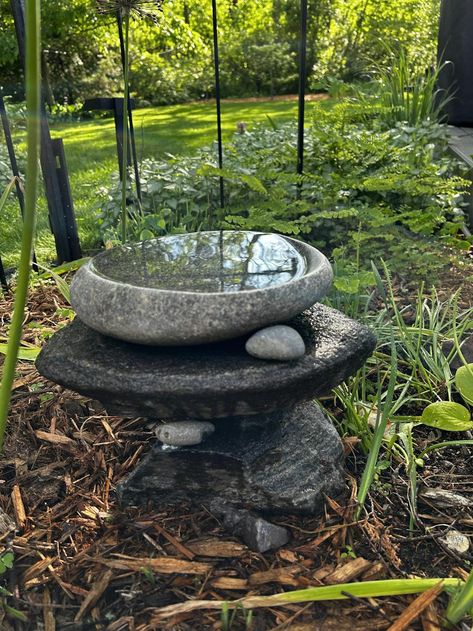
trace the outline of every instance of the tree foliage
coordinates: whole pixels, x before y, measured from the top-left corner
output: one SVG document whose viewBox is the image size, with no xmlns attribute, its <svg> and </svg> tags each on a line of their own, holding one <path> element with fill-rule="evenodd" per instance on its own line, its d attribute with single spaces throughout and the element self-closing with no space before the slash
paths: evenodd
<svg viewBox="0 0 473 631">
<path fill-rule="evenodd" d="M 362 78 L 368 74 L 374 62 L 383 63 L 388 57 L 384 44 L 406 48 L 409 58 L 426 67 L 434 60 L 439 0 L 309 0 L 307 67 L 312 88 L 328 77 L 337 77 L 347 80 Z M 223 96 L 240 96 L 294 92 L 297 88 L 300 0 L 218 0 L 222 90 Z M 132 90 L 138 97 L 155 103 L 174 102 L 210 96 L 213 92 L 212 19 L 210 0 L 164 0 L 162 14 L 158 25 L 136 20 L 132 23 L 131 78 Z M 119 93 L 122 79 L 117 28 L 113 16 L 99 15 L 95 0 L 43 0 L 43 30 L 44 70 L 51 88 L 50 97 L 58 102 L 82 100 L 86 97 Z M 22 98 L 22 76 L 9 0 L 0 0 L 0 69 L 1 85 L 7 94 Z"/>
</svg>

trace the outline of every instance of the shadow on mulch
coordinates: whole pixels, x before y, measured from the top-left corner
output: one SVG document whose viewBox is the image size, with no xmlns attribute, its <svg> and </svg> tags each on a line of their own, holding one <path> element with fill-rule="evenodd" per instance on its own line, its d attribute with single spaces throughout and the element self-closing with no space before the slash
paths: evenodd
<svg viewBox="0 0 473 631">
<path fill-rule="evenodd" d="M 290 529 L 293 537 L 288 547 L 263 555 L 252 552 L 222 529 L 218 520 L 203 507 L 177 506 L 121 510 L 116 504 L 114 489 L 149 448 L 154 436 L 152 424 L 143 419 L 126 419 L 108 416 L 101 406 L 44 380 L 29 362 L 20 362 L 14 389 L 8 436 L 1 464 L 0 508 L 15 521 L 15 531 L 2 532 L 0 545 L 15 552 L 14 568 L 8 572 L 9 604 L 28 615 L 27 624 L 0 614 L 0 629 L 13 629 L 137 631 L 152 629 L 194 630 L 222 628 L 220 612 L 209 607 L 187 612 L 184 605 L 190 600 L 229 601 L 249 595 L 265 595 L 317 585 L 406 576 L 465 576 L 465 561 L 473 561 L 472 555 L 457 557 L 440 544 L 436 533 L 452 526 L 471 534 L 473 517 L 464 507 L 459 511 L 422 503 L 419 528 L 409 540 L 406 476 L 403 469 L 384 471 L 368 500 L 366 518 L 354 525 L 353 512 L 356 483 L 362 464 L 354 455 L 352 438 L 345 442 L 348 458 L 346 507 L 328 499 L 325 515 L 306 519 L 289 516 L 274 520 Z M 415 596 L 372 600 L 349 598 L 344 601 L 254 609 L 252 630 L 289 629 L 296 631 L 389 629 Z M 450 449 L 430 458 L 421 474 L 423 485 L 453 489 L 470 498 L 473 492 L 472 454 Z M 53 287 L 37 288 L 31 296 L 25 323 L 25 342 L 39 344 L 65 321 L 64 303 Z M 416 621 L 402 628 L 432 630 L 443 628 L 439 622 L 447 600 L 441 595 Z M 5 334 L 12 308 L 9 298 L 0 303 L 0 336 Z M 232 630 L 247 629 L 243 612 L 237 612 Z M 169 618 L 161 608 L 175 604 L 179 605 Z"/>
</svg>

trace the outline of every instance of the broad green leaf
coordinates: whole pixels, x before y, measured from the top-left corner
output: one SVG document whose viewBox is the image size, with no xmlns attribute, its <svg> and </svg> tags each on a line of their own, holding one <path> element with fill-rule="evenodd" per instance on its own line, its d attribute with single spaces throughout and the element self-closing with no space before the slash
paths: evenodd
<svg viewBox="0 0 473 631">
<path fill-rule="evenodd" d="M 469 364 L 466 366 L 461 366 L 457 371 L 455 377 L 455 384 L 459 392 L 465 401 L 470 404 L 473 404 L 473 364 Z"/>
<path fill-rule="evenodd" d="M 0 556 L 0 575 L 5 573 L 7 569 L 11 569 L 13 566 L 14 556 L 13 552 L 9 551 L 7 551 L 1 555 Z"/>
<path fill-rule="evenodd" d="M 359 291 L 360 285 L 359 279 L 355 276 L 341 276 L 335 278 L 333 282 L 335 288 L 344 293 L 355 294 Z"/>
<path fill-rule="evenodd" d="M 471 419 L 469 410 L 464 406 L 454 402 L 442 401 L 431 404 L 424 409 L 421 418 L 421 422 L 425 425 L 448 431 L 464 431 L 473 429 L 473 423 Z"/>
<path fill-rule="evenodd" d="M 31 361 L 35 361 L 41 349 L 38 347 L 28 348 L 20 347 L 18 354 L 18 359 L 22 360 Z M 2 343 L 0 346 L 0 353 L 6 355 L 7 351 L 7 344 Z"/>
<path fill-rule="evenodd" d="M 142 241 L 151 239 L 155 236 L 152 231 L 149 230 L 149 229 L 145 229 L 141 231 L 140 236 L 140 240 Z"/>
</svg>

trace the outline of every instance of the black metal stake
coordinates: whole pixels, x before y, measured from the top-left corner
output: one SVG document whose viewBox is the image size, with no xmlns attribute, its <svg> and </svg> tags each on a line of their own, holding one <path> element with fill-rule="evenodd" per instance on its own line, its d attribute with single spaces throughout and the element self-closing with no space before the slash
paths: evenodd
<svg viewBox="0 0 473 631">
<path fill-rule="evenodd" d="M 135 178 L 135 184 L 137 196 L 140 204 L 142 200 L 141 189 L 141 184 L 140 180 L 136 149 L 131 101 L 129 94 L 128 96 L 128 113 L 129 133 Z M 123 32 L 123 24 L 121 12 L 119 9 L 116 15 L 117 17 L 117 21 L 120 45 L 121 60 L 123 71 L 125 67 L 125 48 Z"/>
<path fill-rule="evenodd" d="M 216 110 L 217 118 L 217 129 L 218 151 L 218 162 L 219 170 L 223 168 L 222 128 L 221 123 L 221 109 L 220 86 L 219 56 L 218 45 L 218 25 L 216 0 L 212 0 L 213 28 L 213 38 L 215 81 Z M 221 208 L 224 208 L 224 181 L 221 175 L 219 180 L 220 188 L 220 204 Z"/>
<path fill-rule="evenodd" d="M 299 54 L 299 88 L 298 111 L 298 132 L 297 155 L 297 174 L 301 176 L 303 172 L 304 152 L 304 127 L 305 105 L 305 89 L 307 77 L 307 70 L 306 66 L 307 50 L 307 0 L 301 0 L 300 31 Z M 302 181 L 298 182 L 298 198 L 300 197 Z"/>
<path fill-rule="evenodd" d="M 73 203 L 70 193 L 69 183 L 62 180 L 67 177 L 64 155 L 58 156 L 54 152 L 52 139 L 50 133 L 44 99 L 41 105 L 41 144 L 40 159 L 43 176 L 44 188 L 48 204 L 50 224 L 54 237 L 59 263 L 78 259 L 82 256 L 76 222 L 73 207 Z M 20 57 L 23 64 L 25 55 L 25 15 L 24 0 L 10 0 L 15 26 Z M 58 167 L 58 157 L 63 163 Z"/>
<path fill-rule="evenodd" d="M 13 176 L 15 177 L 15 187 L 22 218 L 24 215 L 24 194 L 20 179 L 20 175 L 13 143 L 12 139 L 10 126 L 7 114 L 3 97 L 0 94 L 0 117 L 3 129 L 6 144 Z M 39 269 L 36 263 L 36 256 L 33 250 L 32 257 L 33 264 L 32 266 L 34 271 L 38 273 Z"/>
</svg>

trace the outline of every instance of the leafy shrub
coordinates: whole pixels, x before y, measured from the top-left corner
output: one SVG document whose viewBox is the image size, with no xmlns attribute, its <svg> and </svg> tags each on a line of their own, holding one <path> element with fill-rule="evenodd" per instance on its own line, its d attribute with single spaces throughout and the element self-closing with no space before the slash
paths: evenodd
<svg viewBox="0 0 473 631">
<path fill-rule="evenodd" d="M 458 174 L 458 162 L 446 154 L 447 133 L 440 125 L 428 121 L 416 126 L 399 123 L 391 129 L 385 129 L 376 110 L 368 111 L 358 104 L 341 103 L 328 112 L 317 108 L 312 124 L 307 130 L 305 146 L 305 174 L 301 177 L 295 175 L 297 131 L 294 123 L 275 128 L 261 126 L 250 132 L 238 134 L 226 145 L 223 172 L 216 167 L 214 148 L 205 148 L 194 156 L 157 161 L 146 160 L 143 165 L 143 206 L 138 208 L 130 194 L 130 214 L 136 218 L 135 236 L 147 237 L 171 231 L 226 227 L 274 231 L 302 236 L 328 251 L 334 251 L 341 260 L 350 258 L 350 253 L 360 250 L 371 258 L 393 254 L 399 259 L 398 272 L 412 267 L 412 261 L 405 258 L 406 244 L 400 244 L 400 230 L 407 234 L 430 238 L 437 237 L 446 245 L 469 245 L 457 236 L 463 220 L 462 193 L 468 185 Z M 102 228 L 110 232 L 116 224 L 118 209 L 115 187 L 102 190 L 104 197 L 100 214 Z M 419 252 L 419 272 L 423 271 L 425 241 L 409 240 L 409 248 Z M 219 209 L 218 176 L 225 177 L 226 207 L 224 213 Z"/>
</svg>

